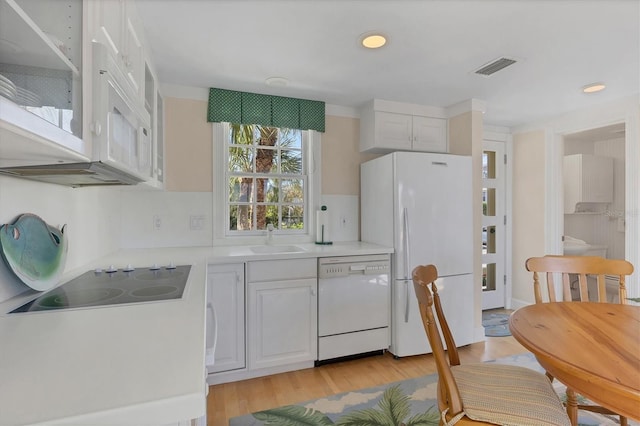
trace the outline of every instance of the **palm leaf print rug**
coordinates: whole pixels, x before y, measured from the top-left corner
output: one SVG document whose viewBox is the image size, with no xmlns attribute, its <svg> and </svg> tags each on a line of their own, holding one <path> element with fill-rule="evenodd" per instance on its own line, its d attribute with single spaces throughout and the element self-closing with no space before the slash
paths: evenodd
<svg viewBox="0 0 640 426">
<path fill-rule="evenodd" d="M 314 400 L 261 411 L 230 419 L 229 426 L 261 426 L 265 425 L 294 426 L 417 426 L 438 425 L 439 417 L 437 406 L 437 374 L 414 378 L 376 387 L 338 394 Z M 580 410 L 578 424 L 587 426 L 620 424 L 617 416 L 607 416 Z M 491 362 L 523 366 L 541 372 L 545 372 L 532 354 L 527 353 L 499 359 Z M 565 397 L 565 386 L 554 380 L 554 387 L 563 400 Z M 640 424 L 629 419 L 629 425 L 640 426 Z"/>
</svg>

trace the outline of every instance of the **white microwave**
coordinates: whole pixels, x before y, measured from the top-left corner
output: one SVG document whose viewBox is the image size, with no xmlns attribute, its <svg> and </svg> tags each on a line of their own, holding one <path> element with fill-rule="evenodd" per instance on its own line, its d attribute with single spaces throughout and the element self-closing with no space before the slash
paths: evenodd
<svg viewBox="0 0 640 426">
<path fill-rule="evenodd" d="M 129 88 L 126 78 L 105 46 L 97 42 L 93 42 L 93 114 L 91 124 L 91 130 L 93 134 L 93 160 L 101 162 L 147 181 L 152 175 L 152 144 L 150 120 L 150 116 L 141 102 L 134 102 L 136 92 Z"/>
</svg>

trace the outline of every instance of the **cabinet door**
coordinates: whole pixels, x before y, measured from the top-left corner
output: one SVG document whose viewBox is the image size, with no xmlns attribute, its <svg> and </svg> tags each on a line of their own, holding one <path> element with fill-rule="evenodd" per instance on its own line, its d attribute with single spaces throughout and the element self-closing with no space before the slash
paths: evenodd
<svg viewBox="0 0 640 426">
<path fill-rule="evenodd" d="M 99 19 L 99 32 L 98 36 L 99 40 L 107 46 L 114 57 L 120 58 L 123 52 L 123 40 L 124 0 L 100 0 L 98 9 Z"/>
<path fill-rule="evenodd" d="M 214 364 L 207 366 L 209 373 L 245 368 L 245 307 L 244 264 L 225 264 L 223 265 L 209 265 L 208 270 L 207 292 L 208 302 L 212 304 L 217 321 L 217 339 L 214 356 Z M 207 329 L 207 348 L 211 348 L 214 330 Z M 208 309 L 208 315 L 213 314 Z"/>
<path fill-rule="evenodd" d="M 317 356 L 317 279 L 300 279 L 283 281 L 252 283 L 248 283 L 248 292 L 249 368 L 253 369 L 270 367 L 315 360 Z"/>
<path fill-rule="evenodd" d="M 144 55 L 142 41 L 142 28 L 132 4 L 130 2 L 126 10 L 126 17 L 124 25 L 125 33 L 125 46 L 123 58 L 126 74 L 133 89 L 140 99 L 144 100 L 144 86 L 143 84 L 145 72 L 144 66 Z"/>
<path fill-rule="evenodd" d="M 412 117 L 408 115 L 375 111 L 375 128 L 376 148 L 384 148 L 404 150 L 408 150 L 412 149 Z"/>
<path fill-rule="evenodd" d="M 412 128 L 413 138 L 412 149 L 416 151 L 433 152 L 447 152 L 447 138 L 446 119 L 417 116 L 413 116 Z"/>
</svg>

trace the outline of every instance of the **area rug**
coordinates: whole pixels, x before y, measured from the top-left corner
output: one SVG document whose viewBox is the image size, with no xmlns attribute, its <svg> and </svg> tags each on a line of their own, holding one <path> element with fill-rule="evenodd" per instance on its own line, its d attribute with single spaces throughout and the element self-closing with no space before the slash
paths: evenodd
<svg viewBox="0 0 640 426">
<path fill-rule="evenodd" d="M 229 426 L 260 426 L 267 425 L 290 426 L 329 426 L 378 425 L 383 426 L 438 425 L 439 417 L 436 400 L 437 376 L 435 374 L 356 391 L 343 393 L 319 399 L 262 411 L 230 419 Z M 618 425 L 618 416 L 606 416 L 580 410 L 578 425 Z M 522 366 L 544 372 L 531 353 L 527 353 L 499 359 L 491 362 Z M 565 387 L 554 381 L 554 388 L 563 399 Z M 640 425 L 630 420 L 628 424 L 636 426 Z"/>
<path fill-rule="evenodd" d="M 485 332 L 485 336 L 492 337 L 502 337 L 511 335 L 508 325 L 509 314 L 503 313 L 499 313 L 483 312 L 482 317 L 482 324 L 484 328 Z"/>
</svg>

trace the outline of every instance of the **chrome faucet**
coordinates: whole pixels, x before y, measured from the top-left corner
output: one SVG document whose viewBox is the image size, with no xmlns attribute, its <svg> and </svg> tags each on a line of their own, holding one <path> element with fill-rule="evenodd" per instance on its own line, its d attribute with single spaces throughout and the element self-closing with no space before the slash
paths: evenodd
<svg viewBox="0 0 640 426">
<path fill-rule="evenodd" d="M 273 224 L 269 223 L 268 225 L 267 223 L 267 239 L 266 244 L 272 244 L 273 240 L 273 234 L 274 228 Z"/>
</svg>

